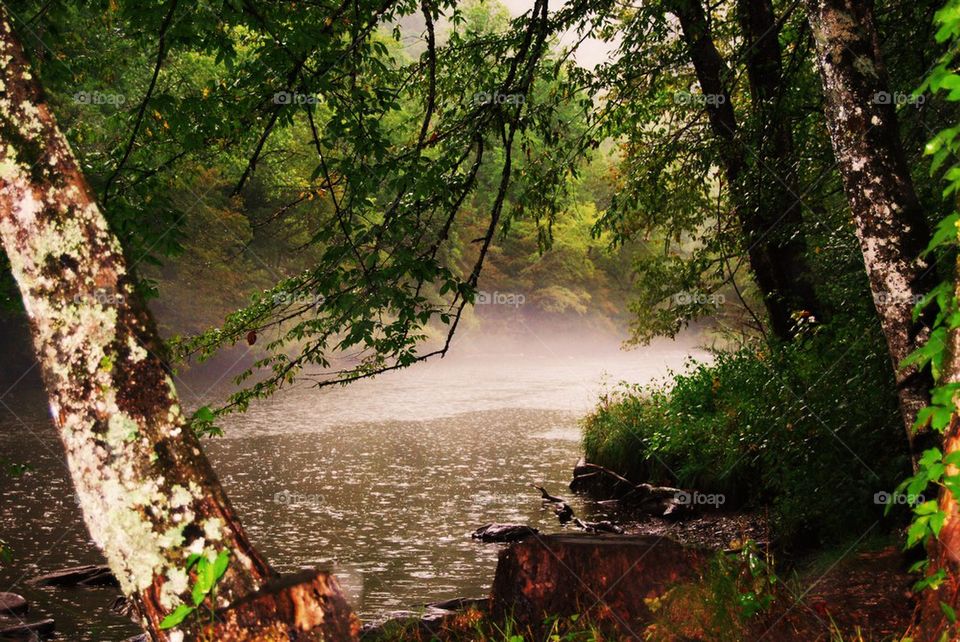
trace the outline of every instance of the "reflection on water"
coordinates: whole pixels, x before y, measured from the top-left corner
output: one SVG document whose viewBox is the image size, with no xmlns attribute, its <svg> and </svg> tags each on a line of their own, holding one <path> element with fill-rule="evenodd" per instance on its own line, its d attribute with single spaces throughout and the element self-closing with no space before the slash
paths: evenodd
<svg viewBox="0 0 960 642">
<path fill-rule="evenodd" d="M 542 509 L 531 483 L 541 483 L 561 495 L 579 453 L 577 419 L 594 403 L 604 381 L 644 381 L 678 367 L 691 351 L 687 344 L 666 344 L 628 354 L 609 349 L 571 356 L 569 351 L 545 350 L 535 354 L 470 355 L 427 364 L 344 388 L 290 390 L 226 422 L 227 437 L 206 442 L 209 454 L 254 541 L 281 572 L 313 565 L 334 568 L 364 619 L 375 619 L 387 611 L 451 597 L 483 595 L 488 590 L 499 547 L 472 542 L 468 533 L 490 521 L 529 523 L 549 532 L 560 528 L 552 512 Z M 23 580 L 46 570 L 101 560 L 89 544 L 67 480 L 61 448 L 47 420 L 42 396 L 35 386 L 7 394 L 0 405 L 0 457 L 32 466 L 32 471 L 19 479 L 1 475 L 0 536 L 14 548 L 14 565 L 0 569 L 0 591 L 11 587 L 31 598 L 38 614 L 56 618 L 63 640 L 122 640 L 137 628 L 106 610 L 115 593 L 107 589 L 77 591 L 30 588 Z M 188 404 L 212 401 L 226 392 L 185 380 L 179 387 Z M 574 501 L 578 514 L 587 509 Z"/>
</svg>

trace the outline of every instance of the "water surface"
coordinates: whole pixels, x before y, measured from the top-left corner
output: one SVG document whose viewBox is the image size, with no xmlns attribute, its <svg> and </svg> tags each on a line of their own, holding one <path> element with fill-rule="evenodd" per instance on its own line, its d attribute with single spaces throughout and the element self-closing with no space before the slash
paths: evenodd
<svg viewBox="0 0 960 642">
<path fill-rule="evenodd" d="M 549 532 L 561 530 L 553 514 L 543 509 L 530 483 L 544 484 L 556 494 L 569 495 L 565 487 L 579 454 L 578 419 L 594 404 L 601 391 L 619 381 L 647 381 L 680 367 L 692 348 L 692 341 L 664 342 L 639 351 L 621 353 L 614 342 L 589 346 L 575 343 L 554 344 L 536 336 L 524 341 L 490 345 L 344 388 L 293 388 L 225 422 L 226 437 L 206 441 L 208 453 L 254 542 L 281 572 L 317 566 L 334 569 L 364 620 L 380 619 L 387 613 L 450 597 L 485 595 L 492 578 L 499 546 L 475 543 L 468 534 L 487 522 L 524 522 Z M 35 615 L 55 617 L 64 640 L 118 641 L 138 631 L 134 625 L 108 612 L 115 590 L 34 589 L 24 582 L 28 577 L 65 566 L 102 561 L 90 544 L 72 496 L 60 447 L 36 381 L 29 377 L 0 398 L 0 458 L 32 467 L 28 474 L 15 478 L 0 474 L 0 535 L 14 550 L 13 564 L 0 568 L 0 590 L 16 590 L 32 600 Z M 230 390 L 225 381 L 184 380 L 177 384 L 188 406 L 214 401 Z M 589 508 L 573 499 L 576 512 L 589 515 Z"/>
</svg>

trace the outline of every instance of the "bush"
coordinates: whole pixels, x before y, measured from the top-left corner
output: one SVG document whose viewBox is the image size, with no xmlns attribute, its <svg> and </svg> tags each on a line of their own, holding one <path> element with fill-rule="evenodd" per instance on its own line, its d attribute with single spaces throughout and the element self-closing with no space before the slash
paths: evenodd
<svg viewBox="0 0 960 642">
<path fill-rule="evenodd" d="M 583 444 L 588 461 L 614 469 L 635 482 L 648 481 L 727 495 L 726 506 L 770 507 L 774 529 L 783 544 L 809 537 L 824 543 L 862 532 L 856 528 L 869 525 L 881 516 L 884 508 L 874 502 L 875 493 L 891 490 L 909 469 L 907 446 L 897 404 L 890 364 L 878 331 L 864 331 L 865 324 L 833 324 L 794 342 L 717 354 L 713 363 L 690 362 L 685 374 L 674 374 L 671 381 L 643 387 L 626 386 L 605 397 L 583 423 Z"/>
</svg>

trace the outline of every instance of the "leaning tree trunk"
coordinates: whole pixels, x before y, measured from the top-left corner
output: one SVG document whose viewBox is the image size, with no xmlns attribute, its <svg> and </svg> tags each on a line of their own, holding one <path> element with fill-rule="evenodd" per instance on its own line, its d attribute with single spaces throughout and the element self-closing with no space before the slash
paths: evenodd
<svg viewBox="0 0 960 642">
<path fill-rule="evenodd" d="M 896 114 L 873 20 L 872 3 L 859 0 L 807 0 L 808 17 L 814 36 L 817 59 L 826 101 L 827 124 L 860 244 L 876 308 L 895 369 L 900 407 L 909 442 L 913 444 L 912 426 L 918 411 L 928 403 L 929 376 L 913 368 L 901 369 L 899 363 L 921 343 L 922 327 L 911 319 L 913 304 L 933 286 L 929 268 L 917 258 L 928 243 L 929 230 L 912 182 L 900 139 Z"/>
<path fill-rule="evenodd" d="M 356 636 L 358 624 L 333 578 L 321 572 L 281 582 L 250 543 L 180 407 L 151 316 L 138 300 L 117 238 L 112 235 L 46 102 L 3 8 L 0 4 L 0 235 L 27 312 L 54 419 L 64 445 L 69 468 L 90 536 L 102 550 L 152 640 L 349 640 Z M 161 621 L 181 604 L 190 605 L 197 568 L 187 571 L 187 559 L 193 552 L 213 557 L 228 550 L 230 566 L 199 610 L 172 629 L 161 630 Z M 219 616 L 214 623 L 208 615 L 215 608 Z"/>
<path fill-rule="evenodd" d="M 715 45 L 701 0 L 672 0 L 669 9 L 679 20 L 684 41 L 702 92 L 714 99 L 707 101 L 706 110 L 713 134 L 720 144 L 721 164 L 730 187 L 730 198 L 742 230 L 751 269 L 762 295 L 772 331 L 780 339 L 790 339 L 795 323 L 794 314 L 803 311 L 813 313 L 819 311 L 811 282 L 809 265 L 806 259 L 800 207 L 781 177 L 768 175 L 768 171 L 778 171 L 766 164 L 762 158 L 757 162 L 747 157 L 747 142 L 738 123 L 727 84 L 730 74 L 727 66 Z M 778 150 L 780 155 L 788 150 Z"/>
</svg>

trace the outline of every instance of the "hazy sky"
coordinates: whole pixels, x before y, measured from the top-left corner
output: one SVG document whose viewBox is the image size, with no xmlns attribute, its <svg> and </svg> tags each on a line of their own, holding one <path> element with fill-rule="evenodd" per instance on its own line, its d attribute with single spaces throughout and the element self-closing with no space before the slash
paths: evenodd
<svg viewBox="0 0 960 642">
<path fill-rule="evenodd" d="M 578 48 L 574 55 L 575 60 L 583 67 L 591 68 L 609 59 L 614 48 L 611 43 L 603 42 L 592 38 L 583 42 Z M 535 0 L 500 0 L 508 9 L 512 16 L 516 17 L 532 8 Z M 575 44 L 578 39 L 577 34 L 569 32 L 563 35 L 560 40 L 562 45 L 567 46 Z M 551 11 L 561 7 L 564 3 L 559 0 L 555 0 L 549 4 Z"/>
</svg>

